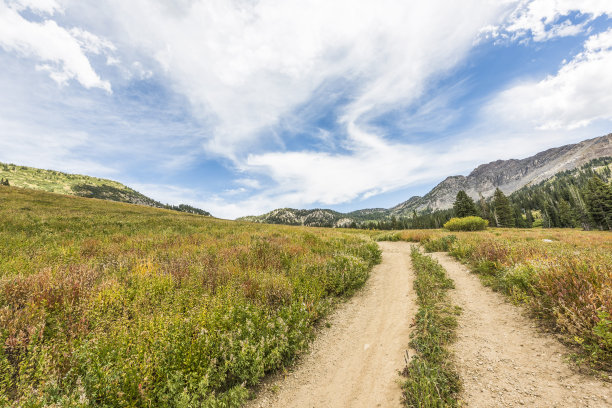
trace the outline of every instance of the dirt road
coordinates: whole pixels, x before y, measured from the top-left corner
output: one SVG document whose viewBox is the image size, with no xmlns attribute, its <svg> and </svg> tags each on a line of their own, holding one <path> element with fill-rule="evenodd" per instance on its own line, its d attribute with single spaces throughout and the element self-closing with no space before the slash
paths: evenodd
<svg viewBox="0 0 612 408">
<path fill-rule="evenodd" d="M 454 280 L 456 287 L 451 294 L 454 303 L 463 308 L 463 312 L 459 318 L 458 339 L 453 348 L 465 388 L 463 398 L 469 407 L 612 407 L 612 389 L 611 384 L 575 372 L 564 360 L 567 350 L 553 337 L 537 329 L 534 322 L 521 314 L 521 309 L 506 302 L 502 296 L 482 286 L 477 276 L 469 272 L 466 267 L 444 253 L 438 253 L 433 255 L 447 271 L 450 278 Z"/>
<path fill-rule="evenodd" d="M 322 331 L 312 345 L 310 351 L 293 371 L 266 384 L 263 391 L 256 400 L 250 402 L 246 407 L 369 407 L 400 407 L 401 395 L 398 371 L 404 368 L 404 352 L 408 345 L 410 325 L 416 311 L 410 255 L 410 244 L 401 242 L 394 243 L 384 242 L 379 244 L 383 252 L 383 262 L 374 268 L 365 287 L 329 317 L 331 327 Z"/>
</svg>

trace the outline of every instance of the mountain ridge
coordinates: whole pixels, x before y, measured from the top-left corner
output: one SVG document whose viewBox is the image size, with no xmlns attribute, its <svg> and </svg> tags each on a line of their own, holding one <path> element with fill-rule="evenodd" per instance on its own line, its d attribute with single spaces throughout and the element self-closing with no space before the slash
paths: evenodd
<svg viewBox="0 0 612 408">
<path fill-rule="evenodd" d="M 450 176 L 436 186 L 423 197 L 412 197 L 408 200 L 390 209 L 392 214 L 399 215 L 414 211 L 421 212 L 425 210 L 440 210 L 452 207 L 457 191 L 463 190 L 474 199 L 491 197 L 496 188 L 500 188 L 505 194 L 509 194 L 527 185 L 536 184 L 549 178 L 562 171 L 573 169 L 582 165 L 593 159 L 612 155 L 612 134 L 602 136 L 585 140 L 581 142 L 548 149 L 523 159 L 497 160 L 477 166 L 468 176 Z"/>
<path fill-rule="evenodd" d="M 473 169 L 467 176 L 461 175 L 448 176 L 423 196 L 414 196 L 388 209 L 381 208 L 356 210 L 349 213 L 342 213 L 327 209 L 301 210 L 292 209 L 277 209 L 263 215 L 243 217 L 239 220 L 266 223 L 282 223 L 283 218 L 291 220 L 291 225 L 325 226 L 342 227 L 365 221 L 394 217 L 411 217 L 414 212 L 421 213 L 452 208 L 458 190 L 463 190 L 474 199 L 491 197 L 496 188 L 500 188 L 504 193 L 509 194 L 523 187 L 540 183 L 560 172 L 577 168 L 593 159 L 612 156 L 612 133 L 606 135 L 589 139 L 576 143 L 550 148 L 523 159 L 497 160 L 482 164 Z M 317 214 L 325 217 L 317 220 Z M 282 217 L 278 217 L 280 210 L 282 210 Z"/>
</svg>

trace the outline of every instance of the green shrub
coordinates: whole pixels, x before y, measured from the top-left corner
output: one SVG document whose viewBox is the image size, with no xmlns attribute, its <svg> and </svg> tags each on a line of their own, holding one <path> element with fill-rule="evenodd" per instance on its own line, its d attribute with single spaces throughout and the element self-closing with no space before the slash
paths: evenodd
<svg viewBox="0 0 612 408">
<path fill-rule="evenodd" d="M 469 260 L 474 250 L 474 246 L 471 244 L 462 240 L 460 240 L 453 243 L 449 251 L 450 255 L 451 255 L 463 262 L 464 261 Z"/>
<path fill-rule="evenodd" d="M 470 217 L 456 218 L 451 218 L 448 222 L 444 224 L 444 228 L 445 228 L 451 231 L 476 231 L 485 230 L 488 225 L 488 221 L 476 216 L 468 216 Z"/>
<path fill-rule="evenodd" d="M 374 240 L 379 242 L 382 241 L 387 241 L 396 242 L 401 240 L 400 233 L 398 232 L 384 232 L 379 234 L 378 234 L 373 237 Z"/>
<path fill-rule="evenodd" d="M 448 290 L 454 288 L 454 283 L 447 275 L 443 267 L 431 257 L 420 254 L 417 249 L 413 248 L 411 255 L 416 276 L 414 287 L 418 297 L 417 301 L 419 308 L 415 320 L 415 328 L 411 336 L 411 346 L 417 353 L 408 363 L 403 372 L 406 378 L 403 384 L 405 406 L 411 407 L 459 407 L 457 398 L 461 388 L 461 380 L 454 365 L 452 355 L 448 347 L 456 338 L 457 316 L 461 311 L 451 305 L 447 295 Z"/>
<path fill-rule="evenodd" d="M 448 235 L 438 238 L 431 238 L 424 241 L 423 242 L 424 249 L 428 252 L 448 252 L 453 244 L 457 241 L 457 237 L 454 235 Z"/>
</svg>

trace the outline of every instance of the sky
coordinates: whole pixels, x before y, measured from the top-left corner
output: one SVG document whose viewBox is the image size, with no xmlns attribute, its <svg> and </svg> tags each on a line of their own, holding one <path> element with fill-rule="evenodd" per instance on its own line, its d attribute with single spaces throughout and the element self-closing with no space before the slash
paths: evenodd
<svg viewBox="0 0 612 408">
<path fill-rule="evenodd" d="M 477 165 L 500 159 L 525 158 L 542 150 L 612 133 L 612 0 L 480 0 L 411 2 L 396 0 L 0 0 L 0 161 L 114 179 L 164 203 L 194 205 L 222 218 L 261 214 L 279 207 L 330 208 L 340 211 L 393 206 L 415 195 L 422 195 L 449 175 L 468 174 Z"/>
</svg>

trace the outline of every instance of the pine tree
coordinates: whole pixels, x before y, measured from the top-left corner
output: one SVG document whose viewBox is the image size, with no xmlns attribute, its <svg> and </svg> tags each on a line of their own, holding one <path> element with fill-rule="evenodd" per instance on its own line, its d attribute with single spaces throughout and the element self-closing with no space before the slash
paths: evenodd
<svg viewBox="0 0 612 408">
<path fill-rule="evenodd" d="M 570 203 L 562 198 L 559 201 L 558 210 L 559 222 L 559 226 L 565 228 L 571 228 L 575 227 L 576 223 L 575 219 L 574 214 L 570 205 Z"/>
<path fill-rule="evenodd" d="M 515 223 L 513 212 L 510 202 L 503 192 L 498 188 L 497 188 L 494 194 L 493 203 L 494 214 L 496 225 L 499 227 L 514 227 Z"/>
<path fill-rule="evenodd" d="M 590 216 L 598 227 L 605 229 L 612 230 L 612 187 L 595 175 L 589 179 L 585 193 L 585 200 Z"/>
<path fill-rule="evenodd" d="M 520 208 L 516 207 L 514 208 L 514 212 L 515 226 L 518 228 L 526 228 L 527 224 L 524 218 L 523 219 L 523 214 Z"/>
<path fill-rule="evenodd" d="M 460 190 L 457 194 L 453 207 L 454 212 L 456 217 L 461 217 L 474 216 L 479 215 L 474 202 L 467 194 L 464 190 Z"/>
<path fill-rule="evenodd" d="M 481 194 L 478 204 L 478 206 L 479 216 L 484 219 L 489 221 L 489 225 L 496 225 L 496 223 L 489 204 L 487 202 Z"/>
<path fill-rule="evenodd" d="M 531 209 L 527 209 L 529 210 L 526 210 L 526 227 L 528 228 L 532 228 L 533 226 L 534 218 Z"/>
</svg>

